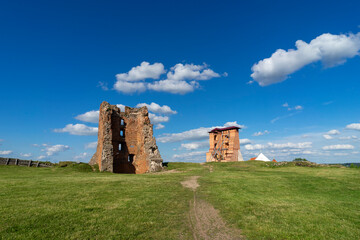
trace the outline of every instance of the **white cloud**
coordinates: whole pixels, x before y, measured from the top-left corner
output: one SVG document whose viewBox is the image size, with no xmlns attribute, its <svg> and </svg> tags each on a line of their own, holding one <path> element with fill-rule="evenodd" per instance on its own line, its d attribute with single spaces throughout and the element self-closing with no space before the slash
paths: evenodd
<svg viewBox="0 0 360 240">
<path fill-rule="evenodd" d="M 328 134 L 324 134 L 323 137 L 328 140 L 334 139 L 334 137 L 332 137 L 332 136 Z"/>
<path fill-rule="evenodd" d="M 98 123 L 99 119 L 99 110 L 96 111 L 94 110 L 87 112 L 83 114 L 81 114 L 75 117 L 75 119 L 86 122 L 94 123 Z"/>
<path fill-rule="evenodd" d="M 287 149 L 291 148 L 294 149 L 298 149 L 311 148 L 312 146 L 312 142 L 307 142 L 293 143 L 291 142 L 279 144 L 277 143 L 273 143 L 269 142 L 268 145 L 269 148 L 278 149 Z"/>
<path fill-rule="evenodd" d="M 164 73 L 165 73 L 164 66 L 162 63 L 157 63 L 151 64 L 145 61 L 140 64 L 140 66 L 133 67 L 128 73 L 124 73 L 118 74 L 116 76 L 117 81 L 128 81 L 126 82 L 141 81 L 147 79 L 159 79 L 160 75 Z"/>
<path fill-rule="evenodd" d="M 325 134 L 332 135 L 339 135 L 340 133 L 338 130 L 334 129 L 329 131 Z"/>
<path fill-rule="evenodd" d="M 353 123 L 348 125 L 347 124 L 346 129 L 354 130 L 356 130 L 360 131 L 360 123 Z"/>
<path fill-rule="evenodd" d="M 167 73 L 166 79 L 158 81 L 145 82 L 146 79 L 150 79 L 154 80 L 159 79 L 162 74 L 166 73 L 164 69 L 164 65 L 160 63 L 149 64 L 148 62 L 142 62 L 140 66 L 134 67 L 127 73 L 116 74 L 117 81 L 114 85 L 114 89 L 120 92 L 126 93 L 143 92 L 147 90 L 147 89 L 156 91 L 173 93 L 174 94 L 185 94 L 193 91 L 200 86 L 199 85 L 198 81 L 212 79 L 210 78 L 220 77 L 220 74 L 216 73 L 205 64 L 201 65 L 179 63 L 172 67 Z M 227 76 L 226 72 L 223 76 Z"/>
<path fill-rule="evenodd" d="M 287 102 L 285 103 L 281 106 L 287 108 L 288 111 L 296 110 L 300 111 L 298 110 L 303 110 L 303 106 L 299 105 L 294 106 L 296 107 L 291 107 Z"/>
<path fill-rule="evenodd" d="M 146 91 L 146 87 L 145 83 L 141 82 L 133 82 L 121 81 L 117 81 L 114 85 L 114 89 L 120 92 L 129 94 L 132 93 L 138 92 L 140 93 Z"/>
<path fill-rule="evenodd" d="M 248 150 L 260 150 L 269 149 L 280 150 L 285 152 L 292 151 L 294 152 L 299 151 L 302 149 L 312 148 L 312 142 L 306 142 L 294 143 L 290 142 L 284 143 L 274 143 L 270 142 L 265 145 L 261 144 L 257 144 L 251 145 L 252 144 L 245 145 L 245 149 Z"/>
<path fill-rule="evenodd" d="M 13 153 L 13 151 L 9 150 L 2 150 L 4 151 L 0 151 L 0 155 L 8 155 Z"/>
<path fill-rule="evenodd" d="M 354 146 L 349 144 L 339 144 L 335 145 L 330 145 L 322 147 L 323 150 L 349 150 L 354 149 Z"/>
<path fill-rule="evenodd" d="M 236 121 L 234 122 L 228 122 L 223 125 L 225 126 L 207 127 L 202 127 L 195 129 L 190 130 L 179 133 L 165 134 L 157 138 L 158 141 L 164 143 L 171 142 L 175 142 L 187 140 L 197 140 L 206 139 L 210 136 L 208 132 L 212 130 L 214 128 L 220 128 L 225 127 L 236 126 L 241 128 L 245 128 L 245 126 L 243 125 L 239 125 Z"/>
<path fill-rule="evenodd" d="M 82 152 L 84 153 L 80 153 L 79 155 L 74 156 L 74 160 L 77 161 L 84 160 L 89 158 L 90 154 L 86 152 Z"/>
<path fill-rule="evenodd" d="M 302 154 L 310 154 L 308 155 L 312 154 L 315 154 L 315 152 L 307 150 L 303 151 L 302 150 Z"/>
<path fill-rule="evenodd" d="M 212 129 L 210 128 L 206 128 L 203 127 L 199 128 L 186 131 L 180 133 L 164 134 L 164 135 L 157 138 L 158 141 L 163 143 L 170 142 L 176 142 L 186 140 L 197 140 L 204 139 L 208 138 L 209 134 L 207 133 Z"/>
<path fill-rule="evenodd" d="M 97 141 L 93 142 L 91 142 L 86 144 L 85 147 L 85 149 L 93 149 L 97 148 Z"/>
<path fill-rule="evenodd" d="M 90 127 L 83 124 L 67 124 L 64 128 L 60 129 L 54 129 L 54 132 L 61 133 L 67 132 L 71 134 L 72 135 L 97 135 L 98 129 L 97 127 Z"/>
<path fill-rule="evenodd" d="M 70 149 L 70 147 L 66 145 L 56 144 L 58 145 L 45 145 L 45 148 L 40 151 L 46 152 L 47 157 L 48 156 L 51 156 L 60 152 L 63 152 Z"/>
<path fill-rule="evenodd" d="M 250 144 L 253 142 L 251 140 L 247 139 L 240 139 L 240 145 L 245 145 Z"/>
<path fill-rule="evenodd" d="M 148 85 L 148 89 L 161 92 L 167 92 L 175 94 L 185 94 L 193 91 L 200 86 L 197 81 L 206 80 L 217 77 L 220 77 L 220 75 L 212 70 L 208 68 L 206 64 L 201 65 L 187 64 L 178 63 L 170 69 L 170 70 L 167 74 L 167 79 L 159 81 L 156 81 Z"/>
<path fill-rule="evenodd" d="M 280 49 L 276 50 L 271 57 L 262 60 L 252 66 L 252 72 L 251 77 L 258 82 L 260 86 L 265 86 L 284 81 L 288 78 L 289 75 L 297 71 L 307 65 L 316 62 L 321 61 L 325 67 L 331 67 L 345 63 L 348 58 L 352 58 L 359 54 L 360 46 L 360 33 L 354 34 L 346 34 L 334 35 L 329 33 L 325 33 L 312 40 L 309 44 L 301 40 L 296 41 L 296 50 L 290 49 L 287 51 Z"/>
<path fill-rule="evenodd" d="M 335 156 L 347 156 L 350 154 L 348 153 L 334 153 Z"/>
<path fill-rule="evenodd" d="M 191 92 L 193 92 L 198 86 L 197 82 L 193 81 L 189 83 L 185 81 L 165 80 L 160 80 L 162 81 L 157 81 L 148 85 L 148 89 L 160 92 L 168 92 L 174 94 L 185 94 Z"/>
<path fill-rule="evenodd" d="M 354 135 L 350 136 L 339 137 L 340 140 L 347 140 L 354 139 L 358 139 L 358 137 Z"/>
<path fill-rule="evenodd" d="M 251 150 L 249 151 L 254 150 L 260 150 L 266 148 L 266 146 L 261 144 L 257 144 L 251 145 L 252 144 L 248 144 L 243 147 L 247 150 Z"/>
<path fill-rule="evenodd" d="M 282 116 L 277 117 L 273 119 L 270 121 L 272 124 L 279 120 L 291 117 L 299 113 L 302 113 L 299 111 L 295 112 L 293 112 L 289 114 Z"/>
<path fill-rule="evenodd" d="M 158 125 L 157 123 L 155 129 L 159 129 L 157 130 L 162 129 L 166 127 L 164 125 L 159 123 Z"/>
<path fill-rule="evenodd" d="M 205 147 L 209 148 L 209 142 L 205 141 L 207 142 L 194 142 L 181 144 L 181 148 L 183 148 L 187 150 L 195 150 L 201 148 L 205 148 Z"/>
<path fill-rule="evenodd" d="M 167 116 L 160 116 L 152 113 L 148 113 L 150 114 L 148 115 L 150 119 L 152 124 L 156 124 L 164 122 L 168 122 L 169 121 L 169 117 Z"/>
<path fill-rule="evenodd" d="M 33 155 L 30 153 L 20 153 L 20 156 L 25 157 L 30 157 Z"/>
<path fill-rule="evenodd" d="M 266 130 L 262 132 L 261 131 L 257 132 L 254 133 L 253 136 L 260 136 L 271 133 L 267 130 Z"/>
<path fill-rule="evenodd" d="M 120 109 L 123 113 L 125 110 L 125 105 L 121 104 L 116 104 L 117 107 L 120 108 Z"/>
<path fill-rule="evenodd" d="M 323 137 L 328 140 L 334 139 L 333 135 L 339 135 L 340 133 L 341 132 L 335 129 L 334 129 L 332 130 L 331 130 L 324 134 Z"/>
<path fill-rule="evenodd" d="M 179 63 L 174 66 L 171 69 L 167 74 L 167 79 L 170 80 L 176 81 L 193 80 L 208 80 L 212 78 L 219 77 L 220 77 L 220 75 L 212 70 L 208 68 L 206 64 L 201 65 L 187 64 L 186 64 Z"/>
<path fill-rule="evenodd" d="M 36 159 L 41 160 L 42 160 L 46 158 L 46 156 L 45 155 L 41 155 Z"/>
<path fill-rule="evenodd" d="M 182 161 L 201 161 L 201 160 L 205 161 L 206 151 L 198 151 L 194 152 L 190 152 L 181 154 L 174 154 L 173 157 L 174 160 L 180 159 Z"/>
<path fill-rule="evenodd" d="M 234 121 L 232 122 L 228 122 L 224 124 L 225 125 L 221 127 L 219 128 L 225 127 L 231 127 L 233 126 L 238 127 L 242 129 L 248 128 L 244 125 L 241 125 L 236 122 L 238 121 Z M 212 127 L 214 128 L 218 128 L 220 127 Z"/>
<path fill-rule="evenodd" d="M 146 106 L 150 112 L 162 114 L 177 114 L 177 112 L 173 110 L 168 106 L 166 105 L 160 106 L 159 104 L 152 102 L 151 104 L 141 103 L 137 104 L 136 107 L 141 107 Z"/>
<path fill-rule="evenodd" d="M 102 90 L 106 91 L 110 90 L 109 89 L 107 85 L 107 83 L 99 81 L 98 84 L 98 88 L 99 86 Z"/>
</svg>

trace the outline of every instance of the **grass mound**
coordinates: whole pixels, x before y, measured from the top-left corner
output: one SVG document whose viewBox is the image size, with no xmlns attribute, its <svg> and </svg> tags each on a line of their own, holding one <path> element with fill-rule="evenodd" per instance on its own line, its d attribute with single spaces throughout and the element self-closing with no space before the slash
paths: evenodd
<svg viewBox="0 0 360 240">
<path fill-rule="evenodd" d="M 57 167 L 62 168 L 66 168 L 67 170 L 71 170 L 79 172 L 93 172 L 93 169 L 89 164 L 85 163 L 79 163 L 68 161 L 63 161 L 58 163 Z"/>
</svg>

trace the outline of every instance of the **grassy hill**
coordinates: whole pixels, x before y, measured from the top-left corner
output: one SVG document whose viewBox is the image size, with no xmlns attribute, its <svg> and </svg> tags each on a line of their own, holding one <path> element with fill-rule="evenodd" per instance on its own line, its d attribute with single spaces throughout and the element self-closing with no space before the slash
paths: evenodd
<svg viewBox="0 0 360 240">
<path fill-rule="evenodd" d="M 193 235 L 188 216 L 190 202 L 194 193 L 179 183 L 189 176 L 200 176 L 197 195 L 214 206 L 229 226 L 237 228 L 249 239 L 360 239 L 360 169 L 325 167 L 303 167 L 290 165 L 274 167 L 272 163 L 248 162 L 238 163 L 213 163 L 204 165 L 187 163 L 169 163 L 168 173 L 135 175 L 126 175 L 92 172 L 88 165 L 70 165 L 66 167 L 42 168 L 33 168 L 13 166 L 0 166 L 0 238 L 5 239 L 192 239 Z"/>
</svg>

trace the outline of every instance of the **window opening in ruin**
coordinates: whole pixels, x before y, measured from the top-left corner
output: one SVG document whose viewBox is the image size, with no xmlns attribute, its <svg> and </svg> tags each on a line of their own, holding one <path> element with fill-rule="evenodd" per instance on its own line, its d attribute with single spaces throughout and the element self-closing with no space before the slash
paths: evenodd
<svg viewBox="0 0 360 240">
<path fill-rule="evenodd" d="M 119 149 L 120 152 L 122 149 L 122 144 L 120 142 L 119 146 L 118 150 Z"/>
<path fill-rule="evenodd" d="M 120 132 L 120 136 L 123 137 L 124 135 L 124 133 L 122 129 Z"/>
<path fill-rule="evenodd" d="M 133 163 L 134 159 L 134 154 L 129 154 L 128 157 L 128 161 L 129 163 Z"/>
<path fill-rule="evenodd" d="M 124 125 L 124 121 L 125 120 L 121 119 L 121 125 Z"/>
<path fill-rule="evenodd" d="M 217 140 L 217 135 L 214 135 L 214 140 Z"/>
</svg>

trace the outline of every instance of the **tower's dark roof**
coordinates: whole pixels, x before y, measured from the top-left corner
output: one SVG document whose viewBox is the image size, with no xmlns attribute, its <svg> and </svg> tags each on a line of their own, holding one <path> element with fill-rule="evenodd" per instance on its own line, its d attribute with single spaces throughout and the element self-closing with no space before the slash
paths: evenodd
<svg viewBox="0 0 360 240">
<path fill-rule="evenodd" d="M 236 129 L 240 129 L 240 127 L 234 126 L 230 126 L 232 127 L 220 128 L 216 128 L 212 129 L 209 133 L 219 132 L 229 130 Z"/>
</svg>

